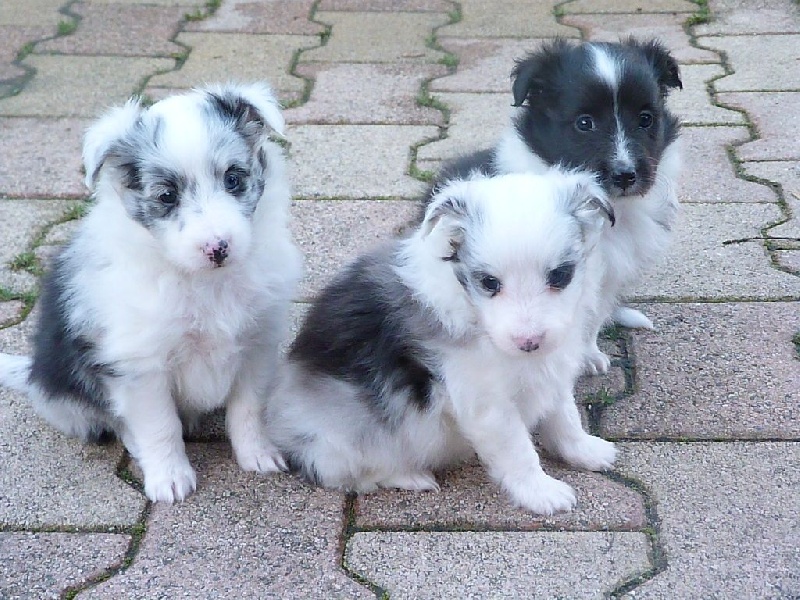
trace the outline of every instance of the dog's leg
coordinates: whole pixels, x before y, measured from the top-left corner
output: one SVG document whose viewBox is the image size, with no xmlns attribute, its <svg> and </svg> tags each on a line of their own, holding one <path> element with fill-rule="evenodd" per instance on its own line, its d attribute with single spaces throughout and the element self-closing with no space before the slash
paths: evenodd
<svg viewBox="0 0 800 600">
<path fill-rule="evenodd" d="M 182 424 L 170 391 L 169 383 L 165 375 L 150 373 L 135 378 L 123 377 L 109 378 L 110 394 L 114 411 L 121 421 L 120 435 L 124 444 L 140 465 L 144 474 L 145 493 L 150 500 L 170 503 L 183 500 L 196 489 L 196 475 L 187 458 L 182 435 Z"/>
<path fill-rule="evenodd" d="M 591 312 L 587 319 L 586 331 L 584 340 L 585 344 L 584 349 L 584 371 L 588 374 L 593 375 L 604 374 L 609 370 L 611 363 L 611 358 L 599 349 L 597 340 L 608 313 L 601 307 Z"/>
<path fill-rule="evenodd" d="M 227 403 L 226 416 L 226 427 L 237 462 L 243 470 L 264 473 L 288 470 L 280 451 L 268 440 L 263 424 L 263 393 L 259 395 L 256 383 L 256 378 L 242 372 Z"/>
<path fill-rule="evenodd" d="M 541 444 L 548 451 L 562 458 L 568 463 L 576 467 L 594 471 L 601 471 L 612 467 L 616 456 L 616 450 L 613 443 L 587 433 L 583 429 L 578 410 L 571 394 L 552 412 L 546 415 L 541 422 L 539 430 Z"/>
<path fill-rule="evenodd" d="M 389 488 L 402 489 L 414 491 L 438 491 L 440 488 L 433 474 L 427 471 L 419 471 L 421 472 L 402 473 L 398 473 L 391 476 L 378 482 L 378 486 L 385 488 Z"/>
</svg>

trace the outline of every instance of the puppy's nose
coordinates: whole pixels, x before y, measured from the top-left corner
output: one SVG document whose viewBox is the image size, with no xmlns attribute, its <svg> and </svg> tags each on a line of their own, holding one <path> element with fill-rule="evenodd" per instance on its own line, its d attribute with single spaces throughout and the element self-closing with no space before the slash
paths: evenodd
<svg viewBox="0 0 800 600">
<path fill-rule="evenodd" d="M 629 187 L 633 186 L 636 181 L 636 173 L 633 171 L 621 171 L 613 174 L 612 179 L 614 185 L 624 190 L 628 189 Z"/>
<path fill-rule="evenodd" d="M 516 336 L 512 337 L 512 340 L 517 347 L 522 351 L 528 353 L 537 350 L 542 342 L 544 337 L 543 335 L 537 335 L 535 336 Z"/>
<path fill-rule="evenodd" d="M 205 254 L 214 265 L 218 267 L 221 267 L 227 258 L 229 245 L 227 241 L 222 238 L 215 243 L 210 243 L 205 245 L 204 250 Z"/>
</svg>

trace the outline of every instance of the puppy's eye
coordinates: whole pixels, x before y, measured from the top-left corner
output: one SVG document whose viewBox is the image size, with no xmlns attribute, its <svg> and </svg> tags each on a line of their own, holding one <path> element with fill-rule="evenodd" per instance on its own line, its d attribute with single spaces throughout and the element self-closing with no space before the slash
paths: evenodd
<svg viewBox="0 0 800 600">
<path fill-rule="evenodd" d="M 173 205 L 177 203 L 178 197 L 177 192 L 173 189 L 169 189 L 164 191 L 157 196 L 157 200 L 161 203 L 165 205 L 169 206 Z"/>
<path fill-rule="evenodd" d="M 239 172 L 230 168 L 224 175 L 223 183 L 226 191 L 230 193 L 235 193 L 242 190 L 244 184 L 243 181 L 243 175 Z"/>
<path fill-rule="evenodd" d="M 576 129 L 582 132 L 587 132 L 591 131 L 595 129 L 595 124 L 593 118 L 589 115 L 581 115 L 576 119 L 575 124 Z"/>
<path fill-rule="evenodd" d="M 565 263 L 548 272 L 547 277 L 547 284 L 551 289 L 558 290 L 562 290 L 568 286 L 573 278 L 575 267 L 575 263 Z"/>
<path fill-rule="evenodd" d="M 642 111 L 639 115 L 639 121 L 638 126 L 643 129 L 649 129 L 653 124 L 654 120 L 654 116 L 648 111 Z"/>
<path fill-rule="evenodd" d="M 480 283 L 484 290 L 491 293 L 492 296 L 496 295 L 501 289 L 502 285 L 499 279 L 493 276 L 489 275 L 483 275 L 480 280 Z"/>
</svg>

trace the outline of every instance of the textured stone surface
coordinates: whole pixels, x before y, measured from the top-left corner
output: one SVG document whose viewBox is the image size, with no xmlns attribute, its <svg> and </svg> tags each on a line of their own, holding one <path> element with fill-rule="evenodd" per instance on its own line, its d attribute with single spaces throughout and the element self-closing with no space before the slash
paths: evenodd
<svg viewBox="0 0 800 600">
<path fill-rule="evenodd" d="M 319 291 L 335 273 L 359 255 L 401 232 L 414 216 L 416 209 L 415 203 L 410 201 L 347 201 L 343 200 L 325 201 L 311 201 L 295 201 L 292 208 L 292 226 L 295 237 L 306 257 L 306 276 L 299 291 L 299 297 L 307 298 Z"/>
<path fill-rule="evenodd" d="M 683 89 L 672 91 L 668 97 L 668 107 L 680 118 L 683 123 L 697 125 L 742 125 L 746 122 L 744 116 L 739 112 L 713 105 L 708 93 L 707 86 L 711 80 L 725 73 L 724 68 L 720 65 L 691 64 L 680 66 L 680 74 L 683 85 Z"/>
<path fill-rule="evenodd" d="M 445 50 L 455 55 L 459 60 L 456 72 L 448 76 L 434 80 L 429 87 L 431 91 L 462 92 L 488 92 L 507 93 L 511 105 L 511 84 L 510 75 L 515 60 L 522 57 L 539 46 L 542 40 L 481 38 L 472 39 L 454 38 L 442 38 L 441 45 Z"/>
<path fill-rule="evenodd" d="M 300 93 L 306 85 L 301 78 L 290 75 L 288 71 L 293 54 L 300 49 L 313 47 L 319 44 L 319 38 L 314 36 L 290 35 L 235 35 L 223 33 L 210 33 L 188 32 L 179 34 L 176 40 L 192 49 L 181 69 L 153 77 L 148 84 L 154 87 L 188 88 L 202 83 L 233 80 L 240 81 L 266 80 L 276 91 Z"/>
<path fill-rule="evenodd" d="M 27 85 L 23 93 L 0 100 L 0 115 L 25 116 L 52 116 L 97 117 L 110 106 L 124 103 L 132 93 L 140 87 L 145 79 L 152 73 L 173 68 L 175 62 L 171 59 L 105 56 L 61 56 L 29 55 L 24 62 L 36 69 L 36 76 Z"/>
<path fill-rule="evenodd" d="M 800 92 L 774 92 L 769 94 L 760 92 L 739 92 L 737 93 L 720 93 L 717 97 L 721 104 L 745 110 L 755 126 L 759 139 L 744 145 L 737 150 L 737 156 L 742 160 L 800 160 L 800 146 L 793 126 L 787 126 L 795 121 L 800 113 Z"/>
<path fill-rule="evenodd" d="M 451 109 L 451 114 L 447 138 L 434 141 L 419 148 L 417 154 L 417 165 L 421 170 L 437 171 L 440 162 L 489 147 L 494 144 L 508 125 L 513 109 L 510 105 L 509 95 L 502 94 L 436 93 L 435 97 Z"/>
<path fill-rule="evenodd" d="M 412 12 L 436 12 L 447 13 L 453 9 L 453 5 L 447 0 L 321 0 L 318 9 L 322 11 L 376 11 L 399 12 L 407 11 Z"/>
<path fill-rule="evenodd" d="M 777 198 L 772 190 L 766 186 L 738 178 L 727 154 L 726 147 L 749 139 L 750 135 L 746 127 L 684 127 L 681 131 L 684 154 L 684 169 L 679 181 L 679 199 L 683 202 L 776 202 Z"/>
<path fill-rule="evenodd" d="M 800 471 L 796 467 L 800 458 L 800 444 L 796 443 L 760 443 L 626 444 L 618 470 L 644 483 L 654 496 L 660 521 L 659 541 L 666 553 L 667 569 L 624 597 L 671 600 L 677 598 L 794 598 L 800 594 L 800 578 L 796 567 L 800 562 L 800 548 L 797 543 L 800 532 L 800 504 L 797 500 Z"/>
<path fill-rule="evenodd" d="M 564 4 L 561 8 L 565 14 L 600 13 L 657 13 L 661 12 L 670 13 L 682 12 L 691 14 L 697 10 L 697 5 L 687 0 L 577 0 Z"/>
<path fill-rule="evenodd" d="M 0 598 L 60 598 L 67 588 L 78 585 L 121 563 L 130 542 L 130 536 L 117 534 L 83 533 L 18 533 L 0 532 Z"/>
<path fill-rule="evenodd" d="M 410 146 L 435 137 L 439 130 L 431 126 L 355 125 L 342 126 L 309 125 L 293 127 L 290 133 L 292 172 L 295 194 L 300 197 L 336 197 L 359 198 L 394 197 L 415 197 L 424 190 L 424 184 L 407 175 Z"/>
<path fill-rule="evenodd" d="M 60 21 L 65 20 L 65 16 L 57 11 L 64 5 L 63 0 L 29 0 L 25 2 L 3 1 L 0 5 L 0 25 L 8 25 L 32 27 L 44 27 L 50 29 L 55 33 L 55 28 Z"/>
<path fill-rule="evenodd" d="M 186 7 L 163 7 L 138 5 L 124 6 L 79 2 L 71 5 L 71 11 L 79 15 L 81 19 L 74 33 L 43 42 L 36 46 L 37 53 L 133 56 L 168 56 L 183 52 L 184 48 L 170 41 L 176 33 L 186 11 Z"/>
<path fill-rule="evenodd" d="M 0 61 L 0 80 L 9 79 L 23 75 L 27 72 L 21 67 L 10 63 L 16 59 L 18 54 L 26 44 L 35 42 L 51 34 L 49 28 L 39 27 L 29 27 L 5 25 L 0 25 Z"/>
<path fill-rule="evenodd" d="M 0 302 L 0 327 L 4 327 L 10 323 L 19 319 L 24 308 L 23 302 L 16 300 L 9 301 Z"/>
<path fill-rule="evenodd" d="M 315 0 L 296 0 L 287 3 L 283 0 L 262 0 L 258 2 L 251 0 L 225 0 L 211 17 L 203 20 L 193 21 L 186 24 L 183 31 L 208 31 L 237 33 L 280 34 L 318 34 L 325 30 L 323 26 L 307 20 Z"/>
<path fill-rule="evenodd" d="M 713 12 L 713 18 L 710 23 L 696 26 L 695 31 L 696 35 L 730 35 L 762 33 L 795 33 L 800 32 L 800 10 L 797 5 L 789 0 L 712 0 L 708 3 Z"/>
<path fill-rule="evenodd" d="M 189 444 L 187 451 L 198 471 L 198 491 L 183 503 L 171 506 L 160 504 L 154 506 L 147 524 L 147 531 L 134 561 L 127 570 L 92 589 L 82 597 L 97 598 L 189 596 L 194 597 L 222 597 L 373 598 L 372 594 L 347 576 L 339 567 L 339 538 L 343 527 L 343 494 L 306 486 L 288 475 L 266 476 L 242 472 L 236 465 L 226 444 Z"/>
<path fill-rule="evenodd" d="M 207 0 L 90 0 L 96 4 L 108 4 L 112 5 L 129 4 L 139 4 L 165 6 L 177 6 L 198 7 L 196 10 L 207 5 Z"/>
<path fill-rule="evenodd" d="M 315 81 L 309 101 L 302 106 L 285 112 L 288 123 L 361 124 L 443 124 L 442 112 L 432 107 L 419 106 L 417 100 L 422 82 L 446 72 L 442 65 L 380 64 L 334 64 L 302 64 L 297 69 L 298 73 Z"/>
<path fill-rule="evenodd" d="M 442 490 L 435 492 L 416 492 L 396 490 L 384 490 L 357 497 L 355 526 L 363 528 L 481 529 L 498 530 L 535 530 L 543 528 L 563 530 L 641 530 L 646 526 L 643 499 L 638 493 L 612 481 L 600 474 L 576 471 L 545 459 L 542 466 L 547 473 L 568 483 L 576 490 L 578 505 L 572 512 L 542 517 L 515 507 L 498 485 L 490 480 L 483 466 L 476 461 L 461 467 L 455 467 L 436 476 Z"/>
<path fill-rule="evenodd" d="M 782 218 L 782 212 L 777 205 L 761 204 L 684 204 L 672 246 L 664 260 L 646 276 L 634 290 L 633 296 L 639 298 L 659 297 L 669 299 L 775 299 L 800 296 L 800 280 L 772 268 L 760 238 L 761 228 Z M 725 244 L 735 240 L 753 240 Z"/>
<path fill-rule="evenodd" d="M 386 591 L 392 599 L 427 598 L 601 598 L 623 581 L 648 569 L 646 536 L 640 533 L 616 533 L 434 532 L 364 532 L 355 534 L 348 543 L 345 562 L 348 568 Z"/>
<path fill-rule="evenodd" d="M 720 57 L 715 52 L 694 47 L 682 26 L 688 15 L 684 14 L 626 14 L 624 15 L 580 15 L 568 16 L 563 19 L 564 24 L 580 28 L 591 41 L 605 41 L 614 42 L 631 35 L 640 39 L 658 38 L 667 46 L 679 63 L 720 63 Z"/>
<path fill-rule="evenodd" d="M 332 35 L 326 45 L 303 53 L 301 61 L 388 63 L 403 62 L 434 62 L 440 59 L 443 55 L 440 51 L 427 47 L 426 42 L 433 28 L 448 22 L 447 16 L 433 13 L 334 12 L 316 12 L 315 20 L 332 26 Z"/>
<path fill-rule="evenodd" d="M 607 436 L 648 439 L 665 437 L 685 439 L 795 439 L 800 437 L 800 421 L 797 417 L 797 395 L 800 385 L 797 351 L 791 339 L 800 329 L 800 313 L 797 302 L 775 303 L 662 304 L 643 307 L 656 326 L 655 332 L 633 332 L 636 367 L 636 392 L 606 409 L 601 421 L 601 433 Z"/>
<path fill-rule="evenodd" d="M 575 29 L 557 23 L 553 14 L 553 7 L 555 3 L 550 1 L 533 3 L 525 0 L 461 0 L 459 4 L 461 8 L 462 17 L 460 21 L 439 31 L 440 37 L 454 37 L 477 38 L 487 37 L 506 38 L 541 38 L 554 36 L 577 37 L 578 33 Z"/>
<path fill-rule="evenodd" d="M 796 49 L 800 46 L 800 35 L 775 35 L 759 34 L 756 36 L 743 36 L 704 38 L 700 42 L 718 51 L 725 52 L 728 60 L 736 72 L 715 82 L 715 89 L 719 92 L 766 90 L 797 90 L 800 86 L 800 68 L 798 68 L 798 53 Z M 754 53 L 754 43 L 758 50 Z"/>
<path fill-rule="evenodd" d="M 0 164 L 0 196 L 23 197 L 81 197 L 89 194 L 82 181 L 81 166 L 81 154 L 82 136 L 90 121 L 79 119 L 0 118 L 0 156 L 4 157 Z"/>
<path fill-rule="evenodd" d="M 767 233 L 768 237 L 775 237 L 794 238 L 800 245 L 800 162 L 786 161 L 774 161 L 769 162 L 759 162 L 743 163 L 742 167 L 747 174 L 780 184 L 783 191 L 783 197 L 791 217 L 787 222 L 769 229 Z"/>
</svg>

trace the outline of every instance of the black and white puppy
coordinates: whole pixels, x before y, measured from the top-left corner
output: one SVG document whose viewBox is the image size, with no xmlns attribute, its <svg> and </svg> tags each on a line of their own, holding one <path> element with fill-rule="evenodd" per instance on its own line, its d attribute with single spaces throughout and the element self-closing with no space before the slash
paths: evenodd
<svg viewBox="0 0 800 600">
<path fill-rule="evenodd" d="M 0 354 L 0 383 L 28 392 L 37 413 L 68 435 L 92 442 L 109 433 L 117 434 L 143 470 L 146 496 L 154 501 L 180 501 L 196 488 L 196 477 L 185 453 L 182 424 L 191 425 L 200 414 L 227 405 L 227 428 L 238 464 L 244 469 L 266 472 L 284 466 L 273 462 L 277 454 L 265 437 L 259 420 L 263 398 L 275 372 L 290 303 L 303 263 L 286 225 L 290 197 L 282 149 L 268 137 L 283 132 L 284 121 L 275 99 L 266 84 L 212 86 L 167 98 L 146 109 L 135 99 L 101 117 L 86 133 L 83 155 L 87 185 L 94 190 L 95 203 L 43 282 L 33 358 Z"/>
<path fill-rule="evenodd" d="M 682 87 L 677 62 L 660 43 L 629 40 L 619 43 L 576 43 L 557 38 L 518 62 L 512 73 L 514 105 L 519 107 L 510 127 L 495 147 L 464 157 L 444 167 L 432 189 L 451 178 L 459 178 L 474 170 L 490 174 L 521 172 L 543 173 L 554 165 L 593 172 L 608 194 L 616 214 L 616 226 L 606 232 L 600 242 L 607 264 L 598 316 L 587 335 L 586 366 L 590 372 L 606 372 L 611 361 L 597 348 L 596 337 L 604 322 L 611 317 L 624 326 L 652 328 L 650 320 L 638 311 L 618 306 L 622 296 L 665 251 L 679 209 L 675 186 L 680 167 L 679 123 L 665 106 L 669 89 Z"/>
<path fill-rule="evenodd" d="M 614 214 L 602 189 L 589 174 L 566 174 L 553 170 L 544 176 L 513 174 L 489 178 L 480 176 L 447 184 L 432 200 L 422 223 L 411 237 L 385 245 L 348 266 L 316 299 L 290 351 L 285 372 L 267 404 L 265 420 L 269 438 L 280 448 L 289 466 L 309 480 L 325 486 L 363 492 L 382 487 L 422 490 L 438 488 L 432 471 L 477 453 L 489 472 L 517 504 L 539 514 L 571 509 L 576 499 L 570 486 L 543 473 L 529 432 L 538 428 L 542 445 L 574 466 L 594 470 L 609 469 L 615 458 L 614 445 L 584 432 L 573 396 L 573 384 L 582 367 L 585 320 L 596 302 L 603 264 L 595 245 Z"/>
</svg>

